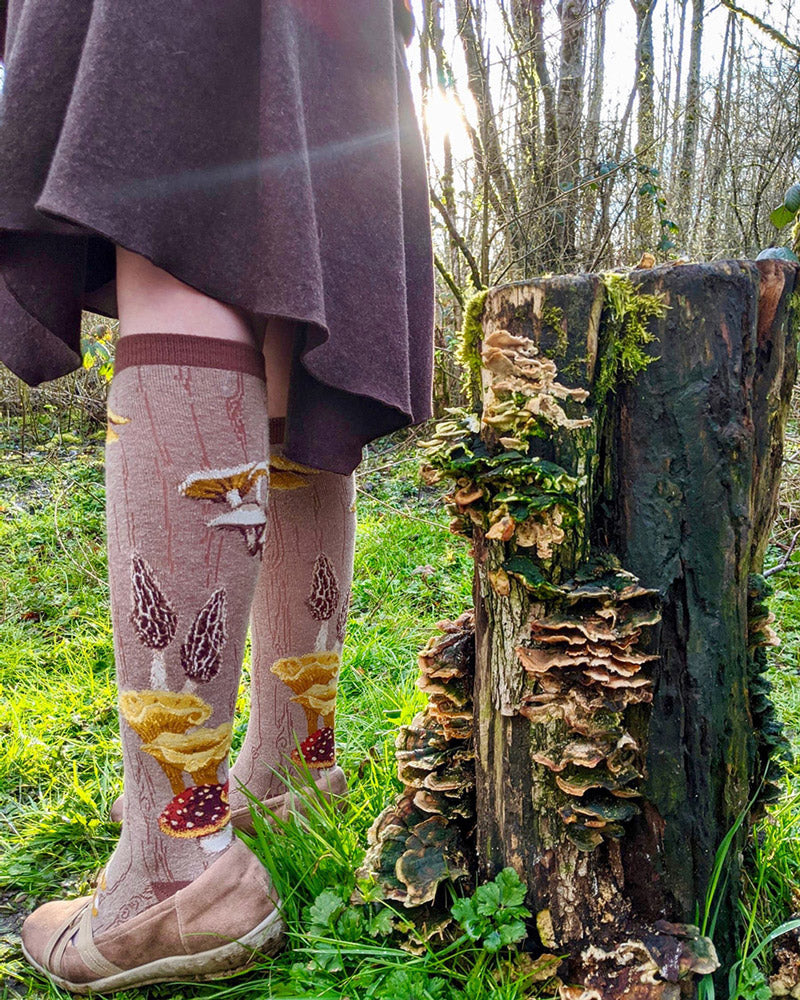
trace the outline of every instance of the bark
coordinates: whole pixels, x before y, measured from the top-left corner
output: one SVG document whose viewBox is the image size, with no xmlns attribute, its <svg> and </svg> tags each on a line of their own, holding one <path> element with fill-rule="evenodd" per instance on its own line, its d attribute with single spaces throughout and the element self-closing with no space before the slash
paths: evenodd
<svg viewBox="0 0 800 1000">
<path fill-rule="evenodd" d="M 566 714 L 546 718 L 532 701 L 519 651 L 558 605 L 513 584 L 506 597 L 497 592 L 488 574 L 513 552 L 514 545 L 473 532 L 476 657 L 475 704 L 478 863 L 485 877 L 510 863 L 527 882 L 543 950 L 570 956 L 558 971 L 563 980 L 597 990 L 604 999 L 693 996 L 698 977 L 716 966 L 709 943 L 690 926 L 704 901 L 716 849 L 757 786 L 771 749 L 766 733 L 763 686 L 757 688 L 752 658 L 755 631 L 752 575 L 760 572 L 776 501 L 784 429 L 797 365 L 793 300 L 798 268 L 779 262 L 723 262 L 633 272 L 631 278 L 640 293 L 663 293 L 669 306 L 664 318 L 651 320 L 653 364 L 602 402 L 584 404 L 592 425 L 543 439 L 541 456 L 587 478 L 579 497 L 586 518 L 542 564 L 544 576 L 563 587 L 590 553 L 611 552 L 641 583 L 637 614 L 651 601 L 661 617 L 625 648 L 641 651 L 640 684 L 651 696 L 629 701 L 614 718 L 597 709 L 594 733 L 625 734 L 634 776 L 617 786 L 612 805 L 629 813 L 580 847 L 574 811 L 608 793 L 569 789 L 583 777 L 613 772 L 610 755 L 594 767 L 550 766 L 576 731 Z M 604 342 L 603 289 L 597 277 L 583 275 L 504 286 L 490 291 L 484 315 L 484 337 L 501 328 L 532 340 L 557 363 L 559 381 L 569 388 L 591 388 Z M 714 939 L 723 971 L 736 959 L 739 858 L 749 828 L 744 824 L 732 846 Z M 596 690 L 582 680 L 568 696 Z M 625 608 L 605 619 L 620 627 Z M 553 327 L 554 308 L 562 311 L 560 330 Z"/>
<path fill-rule="evenodd" d="M 576 259 L 576 223 L 578 197 L 575 188 L 580 177 L 583 148 L 583 98 L 584 56 L 589 0 L 561 0 L 559 11 L 561 23 L 561 47 L 557 113 L 560 144 L 559 159 L 559 185 L 563 193 L 560 206 L 563 269 L 571 269 Z"/>
<path fill-rule="evenodd" d="M 652 21 L 656 0 L 631 0 L 636 15 L 637 31 L 637 67 L 638 99 L 636 156 L 639 167 L 652 167 L 657 159 L 654 147 L 655 121 L 654 76 L 654 59 Z M 642 174 L 642 180 L 637 197 L 635 229 L 639 251 L 652 245 L 654 201 L 651 189 L 653 185 L 649 175 Z"/>
<path fill-rule="evenodd" d="M 691 216 L 692 180 L 694 171 L 700 112 L 700 81 L 704 4 L 704 0 L 693 0 L 690 50 L 683 131 L 683 140 L 680 163 L 678 171 L 678 202 L 684 214 L 686 227 Z"/>
</svg>

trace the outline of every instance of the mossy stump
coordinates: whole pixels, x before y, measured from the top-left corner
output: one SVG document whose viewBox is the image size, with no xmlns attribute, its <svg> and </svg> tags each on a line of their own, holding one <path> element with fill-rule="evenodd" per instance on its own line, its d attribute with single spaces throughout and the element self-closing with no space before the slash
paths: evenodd
<svg viewBox="0 0 800 1000">
<path fill-rule="evenodd" d="M 629 275 L 635 295 L 660 296 L 666 309 L 651 308 L 633 378 L 601 396 L 592 390 L 612 349 L 606 332 L 608 293 L 600 276 L 550 277 L 489 290 L 483 314 L 483 414 L 480 437 L 489 453 L 512 447 L 560 469 L 572 487 L 571 502 L 542 508 L 541 525 L 505 482 L 488 515 L 468 510 L 477 486 L 462 482 L 460 514 L 468 514 L 475 564 L 477 836 L 480 872 L 488 878 L 510 863 L 528 883 L 534 947 L 567 957 L 559 970 L 563 998 L 694 997 L 699 976 L 717 969 L 717 995 L 727 996 L 723 973 L 736 958 L 741 855 L 750 823 L 742 824 L 730 850 L 712 943 L 699 932 L 716 848 L 760 787 L 752 818 L 775 791 L 776 758 L 783 750 L 763 678 L 764 645 L 770 640 L 759 575 L 776 504 L 785 425 L 796 368 L 795 267 L 784 262 L 721 262 L 640 270 Z M 557 382 L 539 382 L 526 409 L 551 420 L 549 431 L 524 438 L 510 410 L 526 401 L 518 376 L 532 365 L 524 340 L 555 364 Z"/>
</svg>

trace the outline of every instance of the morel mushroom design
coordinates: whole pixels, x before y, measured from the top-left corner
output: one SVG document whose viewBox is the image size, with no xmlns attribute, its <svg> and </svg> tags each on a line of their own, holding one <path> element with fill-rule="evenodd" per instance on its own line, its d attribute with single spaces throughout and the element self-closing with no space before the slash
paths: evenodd
<svg viewBox="0 0 800 1000">
<path fill-rule="evenodd" d="M 269 468 L 266 462 L 258 462 L 227 469 L 215 470 L 203 470 L 190 474 L 177 488 L 181 495 L 191 498 L 227 504 L 230 508 L 207 523 L 207 527 L 240 530 L 250 554 L 261 556 L 265 542 L 267 526 L 266 500 L 269 483 Z"/>
<path fill-rule="evenodd" d="M 323 715 L 323 727 L 333 727 L 337 686 L 340 661 L 339 654 L 334 651 L 320 651 L 277 660 L 270 670 L 296 694 L 291 700 L 301 705 L 306 713 L 309 737 L 313 735 L 318 728 L 319 715 Z"/>
<path fill-rule="evenodd" d="M 181 648 L 181 664 L 189 681 L 208 682 L 219 672 L 223 650 L 227 640 L 227 613 L 226 594 L 224 588 L 219 588 L 211 596 L 198 613 Z"/>
<path fill-rule="evenodd" d="M 196 838 L 204 851 L 215 853 L 227 847 L 232 838 L 227 782 L 200 785 L 183 790 L 173 798 L 160 815 L 158 821 L 159 828 L 165 835 L 177 838 Z"/>
<path fill-rule="evenodd" d="M 232 723 L 225 723 L 213 728 L 202 727 L 186 733 L 161 732 L 148 743 L 142 743 L 141 751 L 149 754 L 160 764 L 168 779 L 174 794 L 180 794 L 185 788 L 183 773 L 189 774 L 193 785 L 218 784 L 217 770 L 220 764 L 226 757 L 230 749 L 232 733 Z"/>
<path fill-rule="evenodd" d="M 161 690 L 123 691 L 119 697 L 120 710 L 123 717 L 130 726 L 144 742 L 148 743 L 164 732 L 183 734 L 189 729 L 203 724 L 211 716 L 213 709 L 209 704 L 193 694 L 186 692 L 173 692 Z"/>
<path fill-rule="evenodd" d="M 322 623 L 315 643 L 315 651 L 326 650 L 329 623 L 337 608 L 340 596 L 340 592 L 336 575 L 332 563 L 325 554 L 321 553 L 316 559 L 312 576 L 311 590 L 306 602 L 314 619 Z"/>
<path fill-rule="evenodd" d="M 164 688 L 166 684 L 166 670 L 164 660 L 164 651 L 174 637 L 177 625 L 177 616 L 169 601 L 164 593 L 152 568 L 139 554 L 134 552 L 132 556 L 131 570 L 132 590 L 132 608 L 130 620 L 141 643 L 153 651 L 150 679 L 152 688 Z"/>
</svg>

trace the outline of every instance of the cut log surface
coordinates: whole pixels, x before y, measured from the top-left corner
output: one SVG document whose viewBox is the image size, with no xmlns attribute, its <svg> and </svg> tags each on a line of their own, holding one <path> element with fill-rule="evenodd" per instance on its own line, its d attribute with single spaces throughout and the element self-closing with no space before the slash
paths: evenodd
<svg viewBox="0 0 800 1000">
<path fill-rule="evenodd" d="M 543 949 L 571 956 L 563 980 L 583 986 L 571 997 L 674 997 L 695 995 L 697 976 L 735 961 L 740 855 L 749 826 L 744 823 L 732 845 L 714 938 L 719 964 L 691 923 L 702 909 L 718 845 L 759 786 L 769 750 L 760 731 L 764 712 L 754 701 L 753 574 L 760 573 L 776 502 L 789 398 L 796 374 L 795 266 L 773 260 L 668 266 L 629 275 L 639 293 L 660 293 L 669 309 L 648 326 L 656 339 L 643 349 L 657 360 L 598 405 L 590 396 L 582 408 L 592 422 L 575 433 L 555 432 L 541 442 L 541 456 L 579 477 L 583 518 L 542 566 L 563 594 L 555 603 L 535 598 L 521 585 L 501 595 L 487 575 L 515 552 L 514 542 L 487 538 L 479 527 L 473 532 L 476 651 L 475 714 L 479 863 L 486 877 L 510 863 L 527 882 Z M 557 365 L 560 384 L 592 390 L 603 345 L 604 285 L 596 275 L 540 279 L 490 290 L 484 315 L 484 337 L 500 329 L 531 340 Z M 543 681 L 548 614 L 572 601 L 584 632 L 592 619 L 580 584 L 569 581 L 591 553 L 615 556 L 620 570 L 639 578 L 642 597 L 632 584 L 629 613 L 610 598 L 598 598 L 601 619 L 617 628 L 616 639 L 589 637 L 596 661 L 571 695 L 553 671 Z M 595 733 L 582 706 L 606 698 Z M 574 640 L 563 639 L 561 663 L 574 662 Z M 601 772 L 615 780 L 599 789 L 588 787 Z M 532 647 L 525 666 L 516 651 L 520 644 Z M 637 627 L 618 630 L 626 613 Z M 647 618 L 648 601 L 661 613 Z"/>
</svg>

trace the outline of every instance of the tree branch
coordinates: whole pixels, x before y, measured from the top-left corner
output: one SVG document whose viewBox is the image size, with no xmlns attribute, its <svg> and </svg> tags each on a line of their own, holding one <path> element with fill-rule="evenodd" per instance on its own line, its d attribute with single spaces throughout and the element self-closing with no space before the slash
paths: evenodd
<svg viewBox="0 0 800 1000">
<path fill-rule="evenodd" d="M 744 18 L 752 22 L 774 40 L 786 48 L 800 55 L 800 45 L 793 42 L 778 30 L 765 22 L 756 15 L 738 6 L 731 0 L 720 0 L 723 6 Z"/>
</svg>

